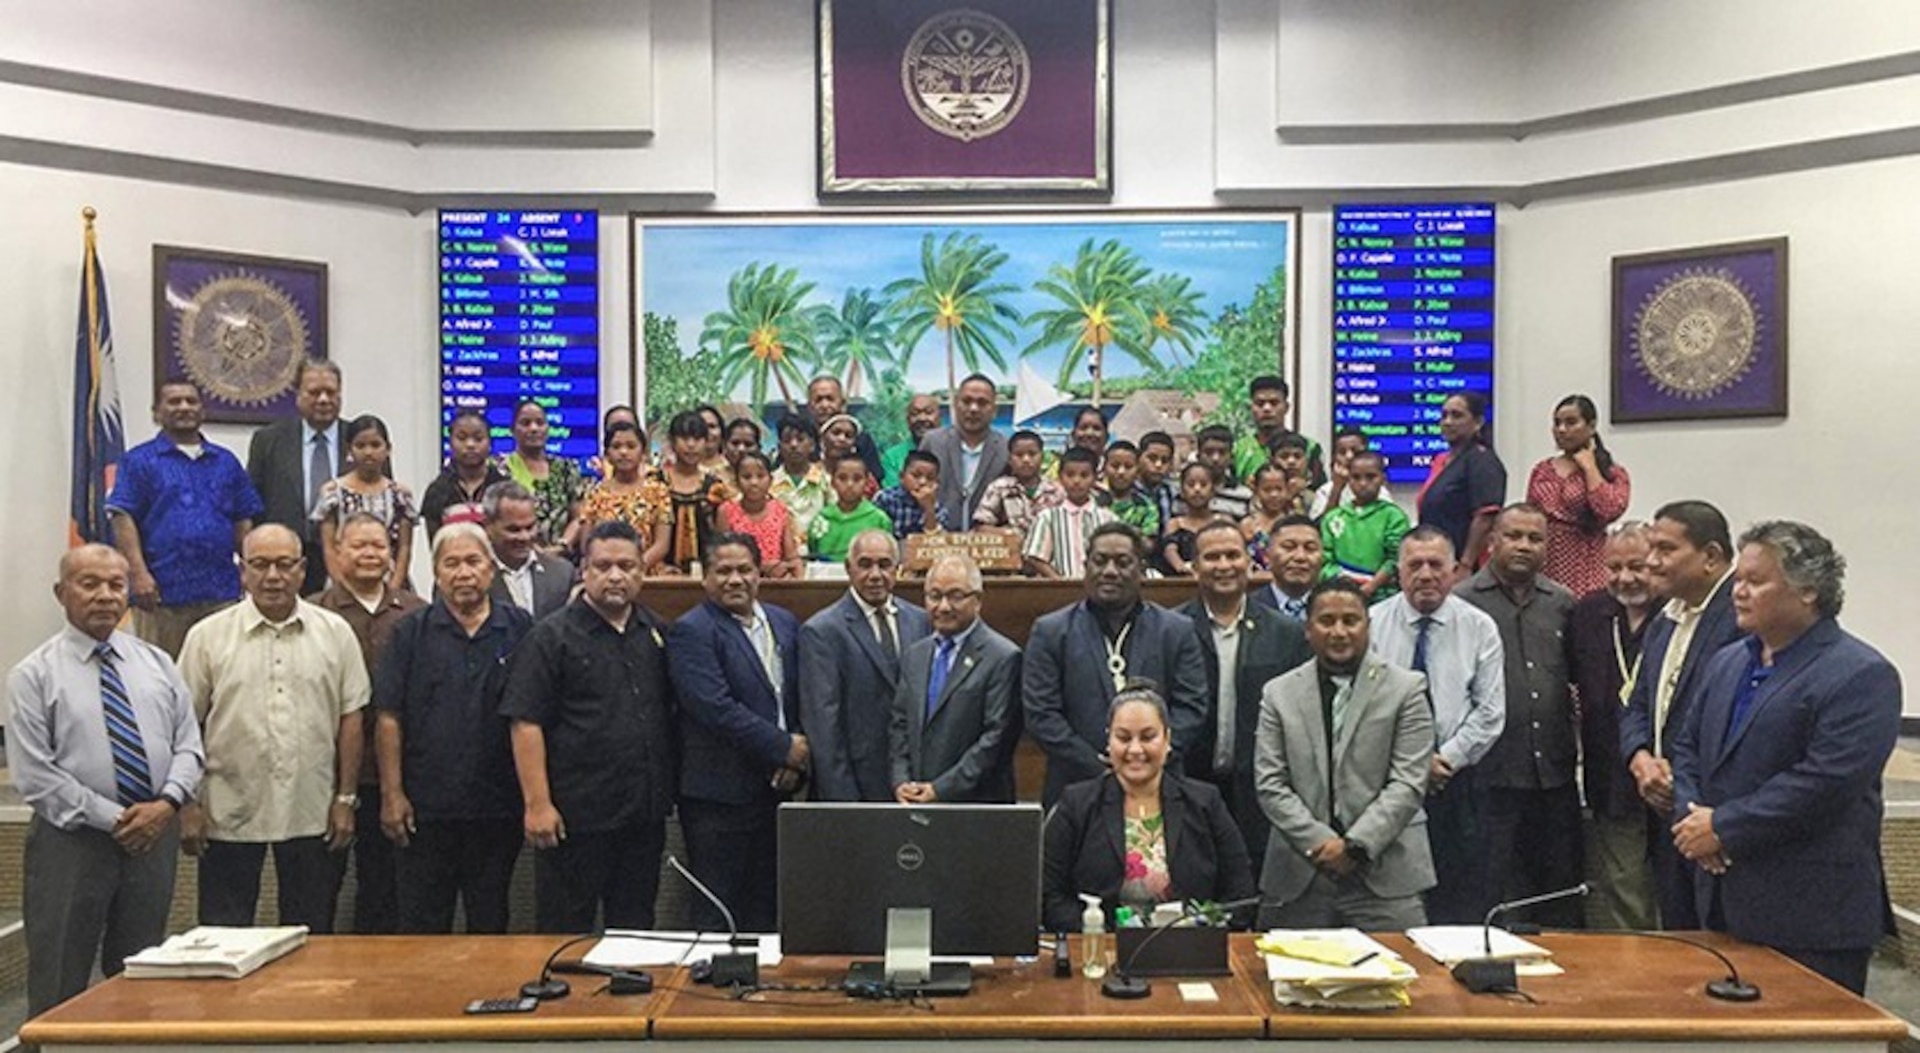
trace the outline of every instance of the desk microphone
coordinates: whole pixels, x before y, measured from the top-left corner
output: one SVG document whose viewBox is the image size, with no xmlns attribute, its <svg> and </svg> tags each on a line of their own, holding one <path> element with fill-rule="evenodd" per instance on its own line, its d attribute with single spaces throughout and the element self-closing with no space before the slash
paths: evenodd
<svg viewBox="0 0 1920 1053">
<path fill-rule="evenodd" d="M 758 985 L 758 941 L 751 939 L 743 941 L 732 913 L 726 904 L 672 855 L 667 855 L 667 863 L 719 910 L 729 927 L 728 945 L 733 953 L 711 955 L 706 981 L 714 986 L 729 986 L 752 987 Z M 740 950 L 747 946 L 753 946 L 753 951 Z"/>
<path fill-rule="evenodd" d="M 1716 958 L 1727 970 L 1726 977 L 1708 982 L 1704 987 L 1706 995 L 1717 1000 L 1745 1003 L 1761 1000 L 1761 992 L 1758 986 L 1742 979 L 1731 959 L 1718 949 L 1704 942 L 1673 932 L 1626 929 L 1596 929 L 1574 930 L 1556 930 L 1572 935 L 1602 935 L 1636 937 L 1668 941 L 1692 947 Z M 1548 931 L 1542 926 L 1514 925 L 1509 931 L 1533 933 Z"/>
<path fill-rule="evenodd" d="M 1459 961 L 1451 971 L 1452 976 L 1472 993 L 1517 990 L 1517 971 L 1514 961 L 1492 958 L 1491 937 L 1494 920 L 1501 915 L 1523 908 L 1567 898 L 1587 896 L 1590 891 L 1589 885 L 1583 882 L 1578 886 L 1495 904 L 1487 913 L 1483 923 L 1483 957 Z"/>
<path fill-rule="evenodd" d="M 1121 1000 L 1134 1000 L 1146 998 L 1152 991 L 1150 981 L 1131 975 L 1131 971 L 1141 953 L 1161 934 L 1204 912 L 1216 912 L 1227 913 L 1260 903 L 1263 897 L 1257 896 L 1197 908 L 1190 900 L 1183 908 L 1179 917 L 1169 924 L 1156 927 L 1139 942 L 1125 961 L 1102 983 L 1101 992 L 1104 997 Z"/>
<path fill-rule="evenodd" d="M 555 948 L 543 965 L 538 979 L 524 984 L 520 990 L 521 997 L 543 1001 L 554 1000 L 566 997 L 571 989 L 568 981 L 553 976 L 555 964 L 562 952 L 581 943 L 600 938 L 598 933 L 570 938 Z"/>
</svg>

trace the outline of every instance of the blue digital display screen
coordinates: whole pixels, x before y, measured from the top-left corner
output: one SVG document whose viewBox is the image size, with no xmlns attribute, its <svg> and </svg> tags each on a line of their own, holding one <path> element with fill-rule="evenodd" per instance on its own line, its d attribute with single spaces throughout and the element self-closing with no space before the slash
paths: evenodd
<svg viewBox="0 0 1920 1053">
<path fill-rule="evenodd" d="M 1333 419 L 1335 428 L 1356 427 L 1385 458 L 1390 482 L 1423 482 L 1435 455 L 1448 449 L 1438 430 L 1442 402 L 1457 391 L 1479 392 L 1492 404 L 1495 306 L 1495 210 L 1491 204 L 1337 206 L 1333 214 Z"/>
<path fill-rule="evenodd" d="M 548 411 L 550 453 L 585 460 L 598 452 L 600 337 L 598 293 L 598 215 L 592 211 L 442 210 L 438 216 L 441 376 L 441 433 L 444 452 L 448 427 L 455 412 L 476 408 L 486 414 L 495 452 L 511 452 L 514 408 L 524 399 L 535 399 Z"/>
</svg>

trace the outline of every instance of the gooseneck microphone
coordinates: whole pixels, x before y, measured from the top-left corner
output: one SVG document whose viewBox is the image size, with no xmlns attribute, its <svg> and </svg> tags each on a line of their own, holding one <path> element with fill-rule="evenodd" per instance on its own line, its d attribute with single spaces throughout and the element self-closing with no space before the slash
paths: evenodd
<svg viewBox="0 0 1920 1053">
<path fill-rule="evenodd" d="M 1760 1001 L 1761 991 L 1758 986 L 1741 978 L 1733 961 L 1720 950 L 1702 941 L 1674 932 L 1627 929 L 1585 929 L 1581 930 L 1556 930 L 1572 935 L 1602 935 L 1635 937 L 1667 941 L 1692 947 L 1716 958 L 1727 970 L 1727 975 L 1720 979 L 1709 981 L 1704 988 L 1706 995 L 1717 1000 L 1743 1003 Z M 1543 927 L 1515 925 L 1510 929 L 1517 934 L 1550 931 Z"/>
<path fill-rule="evenodd" d="M 595 933 L 571 938 L 560 944 L 549 956 L 543 965 L 538 979 L 522 985 L 520 992 L 522 997 L 543 1001 L 554 1000 L 566 997 L 571 989 L 568 982 L 553 975 L 555 963 L 563 951 L 587 941 L 599 939 L 599 934 Z"/>
<path fill-rule="evenodd" d="M 750 987 L 758 985 L 758 940 L 749 938 L 743 941 L 733 914 L 727 904 L 689 871 L 676 857 L 671 854 L 667 856 L 668 864 L 719 910 L 729 928 L 728 944 L 733 953 L 711 955 L 707 982 L 715 986 L 737 986 Z M 748 946 L 754 947 L 750 952 L 741 949 Z"/>
<path fill-rule="evenodd" d="M 1204 912 L 1216 911 L 1225 913 L 1260 904 L 1261 896 L 1257 896 L 1216 904 L 1197 909 L 1190 901 L 1182 910 L 1180 915 L 1174 922 L 1153 928 L 1134 948 L 1125 961 L 1102 983 L 1101 992 L 1104 997 L 1121 1000 L 1138 1000 L 1148 996 L 1153 988 L 1148 980 L 1130 974 L 1141 953 L 1163 933 Z"/>
<path fill-rule="evenodd" d="M 1451 971 L 1452 976 L 1472 993 L 1517 991 L 1517 969 L 1513 961 L 1492 958 L 1491 937 L 1494 920 L 1500 916 L 1515 910 L 1568 898 L 1587 896 L 1590 891 L 1589 885 L 1584 882 L 1572 887 L 1495 904 L 1487 913 L 1483 922 L 1483 957 L 1459 961 Z"/>
</svg>

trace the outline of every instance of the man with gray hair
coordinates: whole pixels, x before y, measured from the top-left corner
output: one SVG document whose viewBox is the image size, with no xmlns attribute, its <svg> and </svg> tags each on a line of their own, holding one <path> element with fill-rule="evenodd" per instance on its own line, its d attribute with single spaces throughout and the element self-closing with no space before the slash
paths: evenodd
<svg viewBox="0 0 1920 1053">
<path fill-rule="evenodd" d="M 814 800 L 883 802 L 895 799 L 889 775 L 889 725 L 891 704 L 900 679 L 900 654 L 932 632 L 925 610 L 895 595 L 898 559 L 895 539 L 888 531 L 872 528 L 853 537 L 845 563 L 850 588 L 844 596 L 809 619 L 801 628 L 800 714 L 811 743 Z"/>
<path fill-rule="evenodd" d="M 1846 562 L 1827 538 L 1802 523 L 1778 521 L 1757 524 L 1739 539 L 1732 603 L 1743 638 L 1710 657 L 1671 749 L 1673 784 L 1672 843 L 1692 867 L 1697 914 L 1706 927 L 1774 948 L 1855 993 L 1863 993 L 1873 948 L 1891 928 L 1881 854 L 1882 774 L 1898 738 L 1903 702 L 1900 675 L 1884 655 L 1839 627 Z"/>
<path fill-rule="evenodd" d="M 510 881 L 522 840 L 521 812 L 507 722 L 499 713 L 507 656 L 534 625 L 530 614 L 510 604 L 492 602 L 495 556 L 484 530 L 470 522 L 445 525 L 431 543 L 436 598 L 432 605 L 407 615 L 398 624 L 375 676 L 373 700 L 378 716 L 376 743 L 380 775 L 379 828 L 395 847 L 400 931 L 407 933 L 451 933 L 456 900 L 463 907 L 469 933 L 501 933 L 507 930 Z"/>
<path fill-rule="evenodd" d="M 96 543 L 63 554 L 54 591 L 68 623 L 14 667 L 8 679 L 7 761 L 14 783 L 32 814 L 25 841 L 22 905 L 28 956 L 28 1012 L 35 1016 L 86 989 L 97 955 L 104 975 L 118 975 L 125 957 L 163 939 L 174 891 L 179 827 L 174 815 L 197 792 L 203 769 L 202 742 L 185 685 L 164 651 L 117 629 L 129 603 L 129 566 L 123 555 Z"/>
<path fill-rule="evenodd" d="M 310 359 L 301 362 L 295 379 L 297 416 L 277 421 L 253 433 L 247 460 L 247 472 L 265 507 L 254 522 L 279 524 L 295 532 L 302 539 L 305 571 L 300 593 L 307 596 L 323 588 L 327 574 L 317 523 L 309 517 L 326 482 L 343 474 L 350 461 L 340 426 L 342 377 L 339 365 L 327 359 Z"/>
<path fill-rule="evenodd" d="M 529 491 L 514 481 L 498 483 L 486 490 L 482 505 L 486 520 L 486 531 L 496 559 L 496 571 L 491 588 L 493 601 L 518 607 L 538 620 L 566 606 L 572 594 L 573 566 L 563 558 L 538 551 L 537 500 Z"/>
<path fill-rule="evenodd" d="M 1017 739 L 1022 656 L 1018 647 L 980 620 L 984 584 L 978 566 L 964 554 L 939 557 L 930 568 L 923 589 L 934 634 L 904 649 L 898 688 L 893 696 L 889 736 L 893 798 L 903 804 L 967 802 L 1011 803 L 1016 799 L 1012 758 Z"/>
</svg>

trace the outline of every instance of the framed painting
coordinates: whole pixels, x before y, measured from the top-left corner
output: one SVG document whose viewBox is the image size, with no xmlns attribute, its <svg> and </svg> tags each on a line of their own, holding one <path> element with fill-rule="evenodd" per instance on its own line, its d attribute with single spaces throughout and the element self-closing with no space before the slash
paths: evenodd
<svg viewBox="0 0 1920 1053">
<path fill-rule="evenodd" d="M 327 358 L 327 266 L 323 263 L 160 245 L 153 246 L 154 383 L 156 399 L 162 382 L 189 379 L 200 388 L 207 422 L 252 424 L 265 423 L 294 414 L 297 378 L 302 360 Z"/>
<path fill-rule="evenodd" d="M 966 0 L 817 0 L 819 196 L 927 193 L 1047 193 L 1112 194 L 1110 0 Z"/>
<path fill-rule="evenodd" d="M 1611 420 L 1619 423 L 1712 419 L 1785 417 L 1788 411 L 1788 241 L 1778 238 L 1615 257 L 1612 262 Z"/>
<path fill-rule="evenodd" d="M 804 412 L 807 381 L 826 374 L 840 379 L 853 411 L 881 447 L 907 439 L 906 404 L 916 393 L 936 396 L 944 418 L 958 380 L 978 371 L 996 381 L 1002 396 L 995 425 L 1005 431 L 1030 428 L 1057 449 L 1082 408 L 1098 406 L 1116 439 L 1165 430 L 1179 442 L 1208 422 L 1248 427 L 1247 384 L 1257 374 L 1279 374 L 1298 388 L 1298 213 L 1289 211 L 786 214 L 631 217 L 635 401 L 652 423 L 706 403 L 771 424 L 790 409 Z"/>
</svg>

